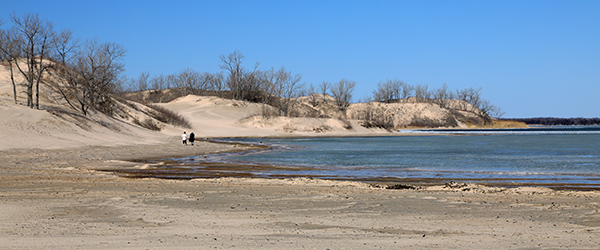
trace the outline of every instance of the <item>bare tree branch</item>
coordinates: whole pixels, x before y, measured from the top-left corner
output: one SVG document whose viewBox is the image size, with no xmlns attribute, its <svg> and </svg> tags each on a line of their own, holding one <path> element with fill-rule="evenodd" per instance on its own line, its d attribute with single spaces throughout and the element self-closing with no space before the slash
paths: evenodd
<svg viewBox="0 0 600 250">
<path fill-rule="evenodd" d="M 26 68 L 22 69 L 18 62 L 16 65 L 20 72 L 25 78 L 27 82 L 27 95 L 28 99 L 27 104 L 31 109 L 35 107 L 39 109 L 39 84 L 43 74 L 49 65 L 44 63 L 44 59 L 47 59 L 54 45 L 54 38 L 55 34 L 53 30 L 53 24 L 48 21 L 41 21 L 37 14 L 27 14 L 22 17 L 17 17 L 14 13 L 11 17 L 18 35 L 22 38 L 18 40 L 23 44 L 19 47 L 21 50 L 21 54 L 26 60 Z M 36 88 L 35 101 L 33 98 L 33 89 L 34 83 Z"/>
<path fill-rule="evenodd" d="M 113 43 L 99 43 L 96 39 L 85 42 L 83 49 L 76 57 L 67 74 L 67 81 L 68 87 L 78 104 L 78 109 L 86 116 L 90 107 L 107 114 L 112 113 L 112 100 L 110 96 L 114 91 L 115 87 L 120 83 L 120 76 L 124 69 L 124 67 L 121 61 L 124 56 L 126 51 L 121 45 Z"/>
<path fill-rule="evenodd" d="M 61 63 L 63 65 L 67 65 L 67 62 L 73 57 L 70 55 L 75 55 L 76 52 L 80 45 L 78 39 L 73 38 L 73 31 L 69 29 L 64 29 L 54 37 L 55 41 L 54 41 L 57 57 L 56 61 Z"/>
<path fill-rule="evenodd" d="M 7 60 L 10 73 L 10 77 L 13 89 L 13 98 L 16 105 L 17 103 L 17 97 L 16 84 L 14 76 L 14 67 L 18 62 L 18 60 L 21 56 L 19 47 L 21 43 L 16 29 L 6 30 L 0 30 L 0 61 Z"/>
<path fill-rule="evenodd" d="M 345 112 L 351 101 L 354 88 L 355 88 L 356 82 L 344 79 L 342 79 L 336 84 L 331 86 L 331 92 L 333 96 L 340 111 Z"/>
</svg>

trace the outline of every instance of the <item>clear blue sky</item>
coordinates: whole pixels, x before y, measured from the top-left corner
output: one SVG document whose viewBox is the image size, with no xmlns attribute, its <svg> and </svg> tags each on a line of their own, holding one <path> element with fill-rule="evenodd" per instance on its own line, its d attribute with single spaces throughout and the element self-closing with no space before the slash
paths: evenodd
<svg viewBox="0 0 600 250">
<path fill-rule="evenodd" d="M 0 17 L 5 23 L 2 28 L 10 27 L 9 16 L 13 12 L 20 16 L 26 13 L 36 13 L 54 23 L 57 30 L 70 27 L 78 38 L 87 39 L 96 37 L 101 41 L 121 43 L 128 51 L 125 61 L 127 76 L 131 78 L 147 71 L 152 75 L 176 73 L 188 67 L 201 72 L 219 72 L 219 56 L 239 50 L 246 56 L 245 65 L 249 68 L 259 61 L 261 69 L 285 66 L 287 70 L 302 74 L 304 83 L 317 85 L 324 81 L 336 82 L 343 78 L 356 81 L 355 101 L 376 90 L 377 83 L 386 79 L 398 79 L 411 84 L 427 84 L 435 89 L 446 83 L 452 89 L 482 86 L 484 98 L 503 109 L 506 118 L 551 116 L 556 117 L 600 117 L 600 1 L 553 1 L 482 1 L 306 1 L 277 0 L 271 1 L 86 1 L 56 1 L 0 0 Z"/>
</svg>

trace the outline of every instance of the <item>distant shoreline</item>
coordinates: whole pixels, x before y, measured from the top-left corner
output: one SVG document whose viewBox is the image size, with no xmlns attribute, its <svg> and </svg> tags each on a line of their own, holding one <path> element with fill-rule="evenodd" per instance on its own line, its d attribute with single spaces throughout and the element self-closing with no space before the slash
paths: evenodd
<svg viewBox="0 0 600 250">
<path fill-rule="evenodd" d="M 548 125 L 552 126 L 563 125 L 600 125 L 600 118 L 565 118 L 543 117 L 536 117 L 532 118 L 518 118 L 504 119 L 507 120 L 523 122 L 530 126 L 536 126 L 543 125 L 548 126 Z"/>
</svg>

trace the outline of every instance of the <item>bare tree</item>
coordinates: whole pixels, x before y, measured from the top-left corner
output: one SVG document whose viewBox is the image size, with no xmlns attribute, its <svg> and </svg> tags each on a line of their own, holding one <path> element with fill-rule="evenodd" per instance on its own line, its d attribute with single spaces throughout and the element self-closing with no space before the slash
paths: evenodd
<svg viewBox="0 0 600 250">
<path fill-rule="evenodd" d="M 299 97 L 301 91 L 304 85 L 305 84 L 300 83 L 302 77 L 299 73 L 294 75 L 288 71 L 283 67 L 275 73 L 275 85 L 276 93 L 279 98 L 279 109 L 282 113 L 282 115 L 287 116 L 291 115 L 290 111 L 293 110 L 295 103 L 294 97 L 295 98 Z"/>
<path fill-rule="evenodd" d="M 415 97 L 420 101 L 429 102 L 427 101 L 431 100 L 431 93 L 427 84 L 417 84 L 414 89 L 415 93 Z"/>
<path fill-rule="evenodd" d="M 64 29 L 54 37 L 55 50 L 57 55 L 56 61 L 61 63 L 64 67 L 67 63 L 76 52 L 79 46 L 79 41 L 80 40 L 73 38 L 73 31 L 69 29 Z"/>
<path fill-rule="evenodd" d="M 316 92 L 316 90 L 313 84 L 311 84 L 306 91 L 309 98 L 309 105 L 310 103 L 312 107 L 314 107 L 318 106 L 318 102 L 319 100 L 318 95 Z"/>
<path fill-rule="evenodd" d="M 21 56 L 19 47 L 21 43 L 15 29 L 9 30 L 4 30 L 0 29 L 0 61 L 6 60 L 8 62 L 8 66 L 10 73 L 10 77 L 13 89 L 13 96 L 15 104 L 17 104 L 17 97 L 16 84 L 14 76 L 14 70 L 13 66 L 19 61 L 17 61 Z"/>
<path fill-rule="evenodd" d="M 205 95 L 207 95 L 208 89 L 209 91 L 212 87 L 212 83 L 215 81 L 214 80 L 215 75 L 212 74 L 207 72 L 198 75 L 198 83 L 196 87 L 200 94 Z"/>
<path fill-rule="evenodd" d="M 174 88 L 177 86 L 178 79 L 176 75 L 174 74 L 170 74 L 165 77 L 165 87 L 169 89 Z"/>
<path fill-rule="evenodd" d="M 373 99 L 376 101 L 390 103 L 399 100 L 403 95 L 403 91 L 407 85 L 401 81 L 396 79 L 392 80 L 389 79 L 385 81 L 378 83 L 378 88 L 373 93 Z"/>
<path fill-rule="evenodd" d="M 256 63 L 254 69 L 251 71 L 243 71 L 239 91 L 242 94 L 239 96 L 240 100 L 244 100 L 252 102 L 263 102 L 264 97 L 265 99 L 264 87 L 262 86 L 264 82 L 263 73 L 258 70 L 258 63 Z"/>
<path fill-rule="evenodd" d="M 160 90 L 165 89 L 166 79 L 165 81 L 165 76 L 161 74 L 162 75 L 156 76 L 150 79 L 150 85 L 152 89 L 156 91 Z"/>
<path fill-rule="evenodd" d="M 27 81 L 27 105 L 32 108 L 39 108 L 39 86 L 43 73 L 48 68 L 48 63 L 44 64 L 44 60 L 48 58 L 53 46 L 54 38 L 53 24 L 48 21 L 41 21 L 37 14 L 27 14 L 21 18 L 13 14 L 11 18 L 20 37 L 20 44 L 21 54 L 26 61 L 26 65 L 23 69 L 18 62 L 16 64 L 17 68 Z M 33 90 L 34 84 L 36 89 L 34 101 L 33 97 Z"/>
<path fill-rule="evenodd" d="M 351 101 L 356 82 L 344 79 L 341 79 L 338 83 L 331 86 L 331 92 L 335 100 L 337 106 L 340 111 L 345 112 Z"/>
<path fill-rule="evenodd" d="M 491 120 L 490 117 L 494 117 L 498 118 L 505 114 L 499 107 L 493 105 L 488 101 L 482 98 L 481 95 L 482 87 L 476 89 L 474 88 L 469 88 L 461 90 L 456 90 L 456 98 L 472 105 L 462 107 L 465 111 L 475 112 L 482 117 L 489 121 Z"/>
<path fill-rule="evenodd" d="M 373 96 L 374 95 L 367 95 L 361 98 L 356 102 L 360 103 L 367 103 L 374 102 L 375 100 Z"/>
<path fill-rule="evenodd" d="M 323 100 L 323 102 L 326 102 L 326 96 L 328 95 L 328 91 L 331 86 L 331 83 L 324 81 L 319 85 L 319 90 L 320 88 L 322 96 Z"/>
<path fill-rule="evenodd" d="M 222 63 L 220 67 L 228 72 L 227 85 L 232 93 L 233 98 L 239 100 L 245 100 L 255 102 L 259 102 L 263 101 L 264 96 L 262 83 L 264 83 L 264 74 L 258 70 L 258 63 L 256 63 L 254 69 L 251 71 L 246 71 L 242 65 L 244 57 L 238 50 L 236 50 L 227 56 L 222 55 L 219 57 Z"/>
<path fill-rule="evenodd" d="M 485 115 L 490 117 L 499 118 L 504 115 L 505 111 L 504 113 L 500 108 L 492 104 L 487 100 L 482 100 L 480 105 L 479 108 L 481 112 Z"/>
<path fill-rule="evenodd" d="M 219 57 L 222 63 L 220 66 L 221 69 L 228 71 L 227 84 L 233 95 L 233 98 L 238 100 L 243 98 L 242 88 L 242 81 L 243 77 L 244 69 L 242 65 L 244 58 L 243 54 L 237 50 L 236 50 L 227 56 L 221 55 Z"/>
<path fill-rule="evenodd" d="M 401 99 L 405 99 L 412 95 L 415 88 L 413 88 L 415 87 L 406 83 L 404 83 L 400 96 Z"/>
<path fill-rule="evenodd" d="M 223 95 L 222 91 L 223 92 L 225 87 L 224 78 L 223 74 L 221 72 L 212 74 L 208 82 L 209 86 L 208 85 L 208 89 L 215 91 L 217 94 L 217 96 L 222 97 Z"/>
<path fill-rule="evenodd" d="M 260 76 L 261 84 L 261 90 L 263 93 L 262 103 L 270 105 L 277 105 L 278 99 L 280 96 L 280 89 L 278 89 L 276 73 L 275 68 L 270 68 L 272 69 L 266 70 L 261 72 Z"/>
<path fill-rule="evenodd" d="M 472 88 L 466 88 L 468 89 L 458 90 L 456 92 L 456 96 L 459 100 L 463 100 L 467 103 L 471 104 L 470 109 L 465 109 L 465 111 L 470 111 L 472 112 L 479 108 L 481 104 L 481 88 L 476 89 Z"/>
<path fill-rule="evenodd" d="M 126 51 L 121 45 L 113 43 L 99 43 L 96 39 L 87 41 L 84 45 L 83 49 L 76 57 L 71 65 L 67 75 L 67 91 L 63 91 L 63 95 L 69 104 L 69 105 L 87 115 L 90 108 L 97 110 L 106 114 L 112 114 L 112 100 L 110 96 L 113 92 L 115 87 L 120 83 L 120 76 L 124 69 L 124 65 L 120 62 L 124 56 Z M 71 101 L 71 97 L 75 99 L 76 104 Z"/>
<path fill-rule="evenodd" d="M 451 101 L 454 97 L 452 92 L 448 90 L 448 87 L 446 83 L 444 83 L 441 88 L 438 89 L 433 92 L 433 97 L 435 102 L 442 108 L 448 108 Z"/>
<path fill-rule="evenodd" d="M 136 80 L 133 80 L 137 83 L 137 87 L 138 91 L 145 91 L 149 89 L 149 83 L 148 85 L 149 79 L 149 72 L 141 72 L 139 76 Z"/>
<path fill-rule="evenodd" d="M 177 83 L 177 87 L 182 91 L 182 95 L 185 95 L 194 94 L 195 91 L 200 89 L 201 81 L 200 77 L 201 78 L 199 73 L 190 68 L 186 68 L 179 73 L 177 77 L 178 79 Z"/>
<path fill-rule="evenodd" d="M 393 99 L 391 96 L 390 86 L 388 83 L 390 82 L 379 82 L 375 91 L 373 91 L 373 99 L 378 102 L 389 102 Z"/>
</svg>

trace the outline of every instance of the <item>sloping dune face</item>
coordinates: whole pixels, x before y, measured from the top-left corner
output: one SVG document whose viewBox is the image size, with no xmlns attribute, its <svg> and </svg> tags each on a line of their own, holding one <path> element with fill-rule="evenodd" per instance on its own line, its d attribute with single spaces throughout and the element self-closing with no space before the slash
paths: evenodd
<svg viewBox="0 0 600 250">
<path fill-rule="evenodd" d="M 474 112 L 461 111 L 452 107 L 469 108 L 469 104 L 454 100 L 449 103 L 448 108 L 442 108 L 436 104 L 407 99 L 394 103 L 361 103 L 351 104 L 345 112 L 338 111 L 334 98 L 327 95 L 313 94 L 309 96 L 293 99 L 293 107 L 290 112 L 291 116 L 280 116 L 280 112 L 275 107 L 263 104 L 221 98 L 213 96 L 202 96 L 190 95 L 177 98 L 170 102 L 153 104 L 174 112 L 189 122 L 190 127 L 175 126 L 167 124 L 152 116 L 153 110 L 147 105 L 118 98 L 114 100 L 117 110 L 110 116 L 93 111 L 85 115 L 69 105 L 56 89 L 61 83 L 61 77 L 50 68 L 40 85 L 40 110 L 26 107 L 25 89 L 20 84 L 25 80 L 18 74 L 14 74 L 17 85 L 17 103 L 15 104 L 11 79 L 8 65 L 2 64 L 0 68 L 0 136 L 2 140 L 0 149 L 21 148 L 54 148 L 75 147 L 89 145 L 103 145 L 107 146 L 120 145 L 158 143 L 176 139 L 184 131 L 194 132 L 199 138 L 232 137 L 310 136 L 345 136 L 398 135 L 394 128 L 417 127 L 465 127 L 484 124 L 485 120 Z M 386 126 L 374 125 L 373 117 L 384 121 Z"/>
</svg>

